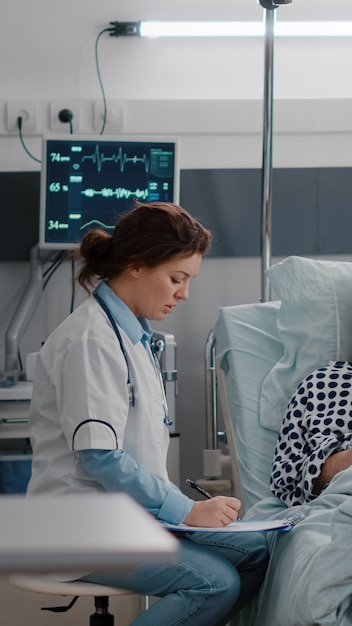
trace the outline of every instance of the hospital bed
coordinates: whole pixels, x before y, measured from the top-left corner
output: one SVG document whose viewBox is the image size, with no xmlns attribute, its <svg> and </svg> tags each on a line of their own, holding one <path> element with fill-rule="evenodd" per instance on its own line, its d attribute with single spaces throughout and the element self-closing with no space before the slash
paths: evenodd
<svg viewBox="0 0 352 626">
<path fill-rule="evenodd" d="M 222 307 L 210 334 L 215 355 L 216 382 L 219 405 L 223 417 L 231 460 L 233 491 L 243 502 L 243 515 L 249 519 L 284 518 L 292 511 L 270 492 L 269 480 L 276 439 L 290 397 L 298 384 L 309 372 L 331 360 L 352 360 L 352 263 L 290 257 L 266 270 L 266 275 L 278 299 L 267 302 Z M 303 513 L 304 519 L 290 532 L 267 534 L 271 557 L 266 579 L 257 597 L 232 624 L 236 626 L 311 626 L 315 625 L 346 626 L 352 624 L 352 467 L 337 475 L 316 501 L 293 507 L 293 513 Z"/>
</svg>

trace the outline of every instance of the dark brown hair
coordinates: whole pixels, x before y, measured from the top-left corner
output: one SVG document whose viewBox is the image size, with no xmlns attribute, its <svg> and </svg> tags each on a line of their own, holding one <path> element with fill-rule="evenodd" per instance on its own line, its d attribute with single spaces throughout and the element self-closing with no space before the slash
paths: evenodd
<svg viewBox="0 0 352 626">
<path fill-rule="evenodd" d="M 89 292 L 89 285 L 93 285 L 96 279 L 109 280 L 118 275 L 129 266 L 142 267 L 154 267 L 167 261 L 176 256 L 191 256 L 195 253 L 200 253 L 203 257 L 210 247 L 213 235 L 184 209 L 174 204 L 159 202 L 143 204 L 136 202 L 134 208 L 119 217 L 114 230 L 111 236 L 101 229 L 94 229 L 87 232 L 83 238 L 78 252 L 81 262 L 81 267 L 78 277 L 79 283 Z"/>
</svg>

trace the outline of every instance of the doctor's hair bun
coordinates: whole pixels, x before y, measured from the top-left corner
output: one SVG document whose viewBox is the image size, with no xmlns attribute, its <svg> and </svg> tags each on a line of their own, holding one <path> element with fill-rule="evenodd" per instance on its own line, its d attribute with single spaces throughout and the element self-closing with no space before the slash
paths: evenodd
<svg viewBox="0 0 352 626">
<path fill-rule="evenodd" d="M 101 229 L 92 229 L 87 232 L 82 239 L 80 246 L 79 252 L 81 257 L 89 259 L 94 252 L 94 255 L 103 256 L 107 253 L 110 248 L 112 244 L 112 237 L 105 231 Z"/>
<path fill-rule="evenodd" d="M 111 266 L 110 260 L 112 244 L 112 237 L 105 231 L 101 229 L 92 229 L 87 232 L 82 239 L 78 252 L 78 256 L 80 261 L 81 267 L 78 277 L 79 282 L 89 293 L 88 285 L 93 285 L 95 282 L 95 277 L 100 278 L 104 278 L 106 272 Z"/>
</svg>

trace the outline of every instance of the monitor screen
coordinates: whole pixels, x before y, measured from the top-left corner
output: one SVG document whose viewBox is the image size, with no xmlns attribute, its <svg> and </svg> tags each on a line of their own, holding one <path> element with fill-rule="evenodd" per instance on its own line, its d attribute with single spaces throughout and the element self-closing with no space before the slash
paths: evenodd
<svg viewBox="0 0 352 626">
<path fill-rule="evenodd" d="M 77 247 L 86 230 L 99 227 L 112 234 L 118 215 L 128 210 L 136 199 L 145 202 L 161 201 L 178 203 L 179 191 L 179 177 L 177 147 L 177 141 L 158 137 L 150 138 L 123 137 L 123 138 L 96 136 L 92 137 L 68 135 L 60 138 L 49 137 L 43 138 L 40 208 L 40 224 L 39 247 L 64 250 Z"/>
</svg>

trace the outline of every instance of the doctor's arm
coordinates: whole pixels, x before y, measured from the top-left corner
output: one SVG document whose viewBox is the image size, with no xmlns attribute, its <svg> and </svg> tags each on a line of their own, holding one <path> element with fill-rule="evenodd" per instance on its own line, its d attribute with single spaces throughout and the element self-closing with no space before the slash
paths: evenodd
<svg viewBox="0 0 352 626">
<path fill-rule="evenodd" d="M 107 492 L 122 491 L 127 493 L 149 512 L 161 521 L 177 524 L 183 522 L 193 507 L 194 501 L 187 497 L 172 483 L 167 483 L 141 466 L 126 452 L 122 450 L 108 450 L 86 449 L 78 452 L 81 463 L 87 474 L 102 486 Z"/>
<path fill-rule="evenodd" d="M 178 487 L 172 483 L 167 483 L 142 467 L 126 452 L 122 450 L 89 450 L 78 451 L 78 453 L 82 464 L 88 475 L 102 485 L 106 492 L 125 491 L 150 513 L 161 521 L 177 524 L 184 522 L 189 525 L 211 527 L 221 527 L 238 518 L 237 512 L 241 505 L 240 501 L 235 498 L 223 496 L 218 496 L 208 500 L 195 502 L 180 491 Z"/>
</svg>

